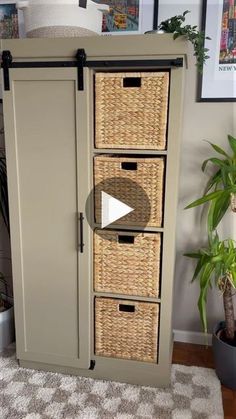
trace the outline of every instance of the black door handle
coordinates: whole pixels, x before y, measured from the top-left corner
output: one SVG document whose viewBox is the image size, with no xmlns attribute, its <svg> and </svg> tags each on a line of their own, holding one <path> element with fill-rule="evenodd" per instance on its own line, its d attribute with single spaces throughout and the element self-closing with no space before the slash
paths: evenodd
<svg viewBox="0 0 236 419">
<path fill-rule="evenodd" d="M 87 7 L 87 0 L 79 0 L 79 7 L 84 8 L 86 9 Z"/>
<path fill-rule="evenodd" d="M 78 234 L 79 238 L 79 247 L 78 245 L 80 253 L 83 253 L 84 247 L 84 240 L 83 227 L 83 223 L 84 217 L 82 212 L 80 212 L 79 215 L 79 230 Z"/>
</svg>

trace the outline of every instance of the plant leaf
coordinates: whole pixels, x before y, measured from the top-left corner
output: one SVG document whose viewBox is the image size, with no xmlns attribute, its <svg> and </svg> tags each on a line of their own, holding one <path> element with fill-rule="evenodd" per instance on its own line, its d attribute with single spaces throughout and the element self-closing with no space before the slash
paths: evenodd
<svg viewBox="0 0 236 419">
<path fill-rule="evenodd" d="M 195 280 L 199 275 L 202 269 L 206 263 L 206 259 L 203 255 L 199 260 L 196 266 L 191 282 L 194 282 Z"/>
<path fill-rule="evenodd" d="M 173 34 L 173 39 L 176 40 L 180 35 L 181 37 L 181 34 L 177 32 Z"/>
<path fill-rule="evenodd" d="M 231 158 L 222 148 L 215 144 L 214 144 L 207 140 L 204 140 L 209 144 L 210 144 L 215 151 L 222 155 L 223 155 L 229 159 Z"/>
<path fill-rule="evenodd" d="M 201 290 L 198 302 L 198 306 L 201 320 L 203 326 L 204 332 L 207 332 L 207 324 L 206 309 L 206 305 L 207 297 L 208 287 L 210 287 L 210 280 L 213 269 L 214 269 L 212 265 L 208 263 L 204 268 L 204 269 L 201 275 L 200 282 L 200 288 Z"/>
<path fill-rule="evenodd" d="M 211 238 L 212 232 L 214 229 L 213 227 L 214 223 L 214 213 L 215 209 L 216 199 L 213 199 L 210 204 L 208 211 L 207 224 L 208 232 L 209 242 L 211 242 Z"/>
<path fill-rule="evenodd" d="M 236 154 L 236 138 L 232 137 L 234 136 L 228 135 L 228 140 L 232 150 L 233 150 L 234 154 Z"/>
<path fill-rule="evenodd" d="M 235 266 L 235 270 L 232 271 L 232 278 L 234 285 L 235 288 L 236 286 L 236 268 Z"/>
<path fill-rule="evenodd" d="M 219 184 L 221 179 L 222 181 L 222 177 L 221 170 L 220 168 L 209 180 L 207 183 L 207 184 L 204 191 L 204 196 L 215 184 L 217 187 L 218 182 Z"/>
<path fill-rule="evenodd" d="M 5 157 L 0 157 L 0 212 L 1 214 L 8 231 L 9 236 L 10 234 L 9 213 L 8 195 L 7 178 L 7 174 L 6 161 Z"/>
<path fill-rule="evenodd" d="M 187 206 L 184 208 L 187 209 L 192 208 L 203 204 L 216 198 L 220 196 L 224 193 L 224 190 L 218 190 L 206 195 L 205 194 L 202 198 L 198 199 Z"/>
<path fill-rule="evenodd" d="M 222 168 L 226 166 L 225 161 L 219 160 L 221 159 L 216 158 L 212 157 L 214 158 L 210 158 L 204 161 L 202 165 L 202 170 L 204 173 L 207 164 L 208 162 L 212 162 L 213 164 Z"/>
<path fill-rule="evenodd" d="M 225 268 L 226 270 L 230 269 L 231 265 L 235 259 L 235 252 L 231 251 L 225 261 Z"/>
<path fill-rule="evenodd" d="M 195 252 L 191 253 L 185 253 L 184 256 L 192 258 L 197 259 L 201 258 L 201 255 L 198 253 L 193 253 Z"/>
<path fill-rule="evenodd" d="M 222 195 L 216 198 L 212 210 L 212 215 L 211 212 L 211 208 L 209 209 L 208 218 L 209 225 L 211 226 L 211 231 L 215 230 L 229 207 L 230 203 L 230 192 L 226 191 L 223 191 Z M 210 207 L 213 206 L 211 202 Z"/>
</svg>

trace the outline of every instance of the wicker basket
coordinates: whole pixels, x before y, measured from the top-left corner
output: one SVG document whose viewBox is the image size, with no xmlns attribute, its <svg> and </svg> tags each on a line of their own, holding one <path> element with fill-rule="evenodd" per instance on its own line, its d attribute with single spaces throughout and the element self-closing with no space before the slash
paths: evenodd
<svg viewBox="0 0 236 419">
<path fill-rule="evenodd" d="M 101 192 L 103 191 L 111 195 L 127 204 L 136 210 L 125 216 L 114 223 L 120 225 L 139 226 L 146 225 L 156 227 L 161 227 L 163 219 L 163 197 L 164 169 L 165 161 L 163 157 L 149 158 L 142 158 L 107 156 L 102 155 L 94 158 L 95 190 L 95 222 L 101 223 Z M 124 164 L 135 163 L 135 170 L 128 170 L 124 169 Z M 140 188 L 134 187 L 130 188 L 130 183 L 126 181 L 129 180 L 140 186 Z M 145 194 L 149 198 L 145 200 L 143 190 Z M 147 213 L 150 213 L 148 221 L 146 217 Z M 108 178 L 110 182 L 105 182 Z"/>
<path fill-rule="evenodd" d="M 135 296 L 158 297 L 159 293 L 160 259 L 161 237 L 160 233 L 141 233 L 141 234 L 126 232 L 106 230 L 96 230 L 94 237 L 94 285 L 95 291 L 131 295 Z"/>
<path fill-rule="evenodd" d="M 167 118 L 168 108 L 169 76 L 169 72 L 161 72 L 123 73 L 96 73 L 96 113 L 95 111 L 96 129 L 95 144 L 97 148 L 148 149 L 164 150 L 166 146 Z"/>
<path fill-rule="evenodd" d="M 122 300 L 107 298 L 95 298 L 95 351 L 96 355 L 133 360 L 157 363 L 158 347 L 158 334 L 159 312 L 159 305 L 156 303 L 152 303 L 132 301 Z"/>
</svg>

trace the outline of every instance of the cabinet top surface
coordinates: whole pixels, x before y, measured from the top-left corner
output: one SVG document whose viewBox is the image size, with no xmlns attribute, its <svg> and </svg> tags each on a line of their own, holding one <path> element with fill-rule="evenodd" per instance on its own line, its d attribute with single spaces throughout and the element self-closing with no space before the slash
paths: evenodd
<svg viewBox="0 0 236 419">
<path fill-rule="evenodd" d="M 174 41 L 171 34 L 149 34 L 145 35 L 125 35 L 125 39 L 123 36 L 98 36 L 74 38 L 49 38 L 13 39 L 1 40 L 1 50 L 10 50 L 14 59 L 41 58 L 73 58 L 78 48 L 84 48 L 88 57 L 95 59 L 99 57 L 127 57 L 134 56 L 139 57 L 172 56 L 186 56 L 188 52 L 188 42 L 183 38 L 179 38 Z"/>
</svg>

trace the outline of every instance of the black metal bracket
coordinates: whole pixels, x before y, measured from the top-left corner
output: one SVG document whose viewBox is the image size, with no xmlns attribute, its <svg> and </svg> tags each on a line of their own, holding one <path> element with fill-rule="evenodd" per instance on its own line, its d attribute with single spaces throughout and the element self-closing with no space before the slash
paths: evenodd
<svg viewBox="0 0 236 419">
<path fill-rule="evenodd" d="M 94 361 L 96 360 L 92 360 L 91 359 L 90 364 L 89 370 L 94 370 L 96 362 Z"/>
<path fill-rule="evenodd" d="M 179 58 L 177 58 L 173 60 L 173 64 L 172 65 L 176 67 L 183 67 L 183 58 L 177 57 Z"/>
<path fill-rule="evenodd" d="M 12 56 L 10 51 L 6 50 L 5 49 L 2 53 L 2 62 L 1 66 L 3 69 L 4 86 L 4 90 L 7 91 L 11 90 L 10 89 L 10 85 L 9 68 L 13 67 L 12 66 Z"/>
<path fill-rule="evenodd" d="M 78 73 L 78 90 L 80 91 L 84 90 L 84 75 L 83 73 L 84 67 L 86 64 L 86 54 L 84 49 L 78 49 L 76 54 Z"/>
</svg>

